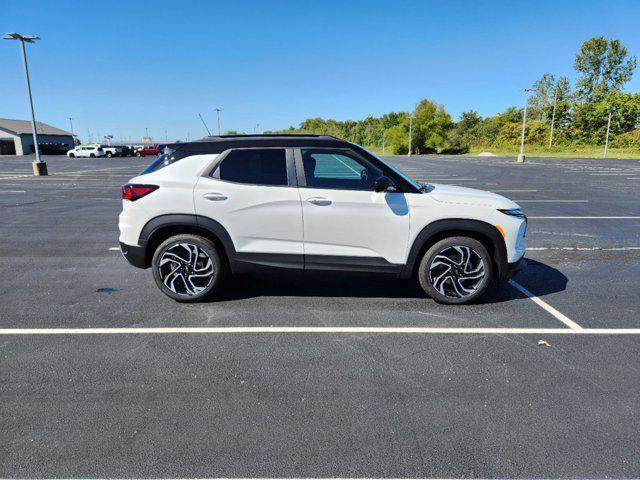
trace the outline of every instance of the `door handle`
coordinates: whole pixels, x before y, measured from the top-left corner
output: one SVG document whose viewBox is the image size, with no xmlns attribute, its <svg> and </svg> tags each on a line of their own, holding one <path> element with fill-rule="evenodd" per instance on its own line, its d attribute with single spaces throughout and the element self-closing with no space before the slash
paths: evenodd
<svg viewBox="0 0 640 480">
<path fill-rule="evenodd" d="M 220 193 L 207 193 L 203 195 L 204 198 L 211 201 L 223 201 L 227 199 L 228 197 Z"/>
<path fill-rule="evenodd" d="M 311 197 L 313 198 L 308 198 L 307 201 L 308 202 L 314 205 L 322 206 L 326 206 L 331 204 L 332 203 L 330 199 L 319 197 Z"/>
</svg>

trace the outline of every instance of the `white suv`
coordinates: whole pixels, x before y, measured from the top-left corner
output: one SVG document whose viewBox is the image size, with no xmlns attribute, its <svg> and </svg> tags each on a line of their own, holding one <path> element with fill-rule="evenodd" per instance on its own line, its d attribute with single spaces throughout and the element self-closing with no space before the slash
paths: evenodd
<svg viewBox="0 0 640 480">
<path fill-rule="evenodd" d="M 105 156 L 105 152 L 103 148 L 99 145 L 83 145 L 75 147 L 67 152 L 67 156 L 72 158 L 79 157 L 86 157 L 90 158 L 101 157 Z"/>
<path fill-rule="evenodd" d="M 389 274 L 402 278 L 417 277 L 424 291 L 439 303 L 460 304 L 474 301 L 486 291 L 492 278 L 504 280 L 524 264 L 526 217 L 516 203 L 496 194 L 467 188 L 439 185 L 418 185 L 361 147 L 327 135 L 212 136 L 203 141 L 170 145 L 160 157 L 122 188 L 123 208 L 119 218 L 121 252 L 130 263 L 141 268 L 151 267 L 156 283 L 165 294 L 178 301 L 192 302 L 211 297 L 220 289 L 227 274 L 266 268 L 309 270 L 356 271 Z"/>
</svg>

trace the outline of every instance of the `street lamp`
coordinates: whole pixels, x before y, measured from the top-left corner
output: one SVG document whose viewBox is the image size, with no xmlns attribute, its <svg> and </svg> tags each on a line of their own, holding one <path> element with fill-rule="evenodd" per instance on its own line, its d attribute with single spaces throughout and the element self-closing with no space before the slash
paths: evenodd
<svg viewBox="0 0 640 480">
<path fill-rule="evenodd" d="M 610 110 L 609 109 L 607 126 L 606 133 L 606 138 L 604 150 L 603 158 L 606 159 L 608 148 L 609 141 L 610 127 L 611 125 L 612 111 Z"/>
<path fill-rule="evenodd" d="M 525 160 L 524 149 L 525 134 L 527 114 L 528 97 L 528 93 L 534 89 L 528 88 L 524 89 L 525 97 L 524 109 L 523 116 L 523 121 L 521 141 L 520 152 L 517 158 L 517 163 L 524 163 Z"/>
<path fill-rule="evenodd" d="M 213 110 L 215 110 L 217 114 L 217 118 L 218 136 L 222 135 L 221 134 L 220 123 L 220 111 L 222 111 L 222 109 L 220 108 L 216 108 Z"/>
<path fill-rule="evenodd" d="M 6 33 L 3 38 L 7 40 L 19 40 L 20 42 L 23 63 L 28 96 L 30 106 L 34 144 L 34 148 L 36 156 L 36 162 L 32 162 L 33 170 L 35 176 L 48 175 L 47 167 L 45 162 L 41 160 L 39 150 L 37 136 L 35 116 L 32 97 L 26 54 L 24 43 L 33 43 L 41 38 L 36 36 L 28 35 L 23 35 L 16 33 Z"/>
<path fill-rule="evenodd" d="M 409 138 L 409 143 L 407 157 L 411 156 L 412 142 L 412 128 L 413 110 L 410 114 L 410 119 Z"/>
</svg>

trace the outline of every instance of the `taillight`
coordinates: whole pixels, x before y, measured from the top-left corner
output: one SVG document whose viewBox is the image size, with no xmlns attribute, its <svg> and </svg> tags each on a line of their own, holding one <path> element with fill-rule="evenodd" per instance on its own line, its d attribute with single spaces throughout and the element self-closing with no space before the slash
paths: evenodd
<svg viewBox="0 0 640 480">
<path fill-rule="evenodd" d="M 122 199 L 127 200 L 134 201 L 139 199 L 158 189 L 160 187 L 156 185 L 125 184 L 122 188 Z"/>
</svg>

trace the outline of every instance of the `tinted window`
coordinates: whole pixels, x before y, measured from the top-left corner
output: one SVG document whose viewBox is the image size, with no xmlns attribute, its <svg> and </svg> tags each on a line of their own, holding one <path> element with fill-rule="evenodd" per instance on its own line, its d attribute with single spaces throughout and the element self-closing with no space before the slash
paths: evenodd
<svg viewBox="0 0 640 480">
<path fill-rule="evenodd" d="M 302 150 L 302 157 L 307 187 L 316 188 L 351 190 L 371 190 L 376 179 L 383 175 L 382 171 L 370 162 L 351 153 L 341 150 L 333 150 L 320 149 L 316 150 Z"/>
<path fill-rule="evenodd" d="M 235 150 L 230 152 L 222 162 L 218 168 L 218 175 L 221 180 L 239 183 L 263 185 L 288 185 L 285 149 L 248 149 L 246 150 Z"/>
</svg>

